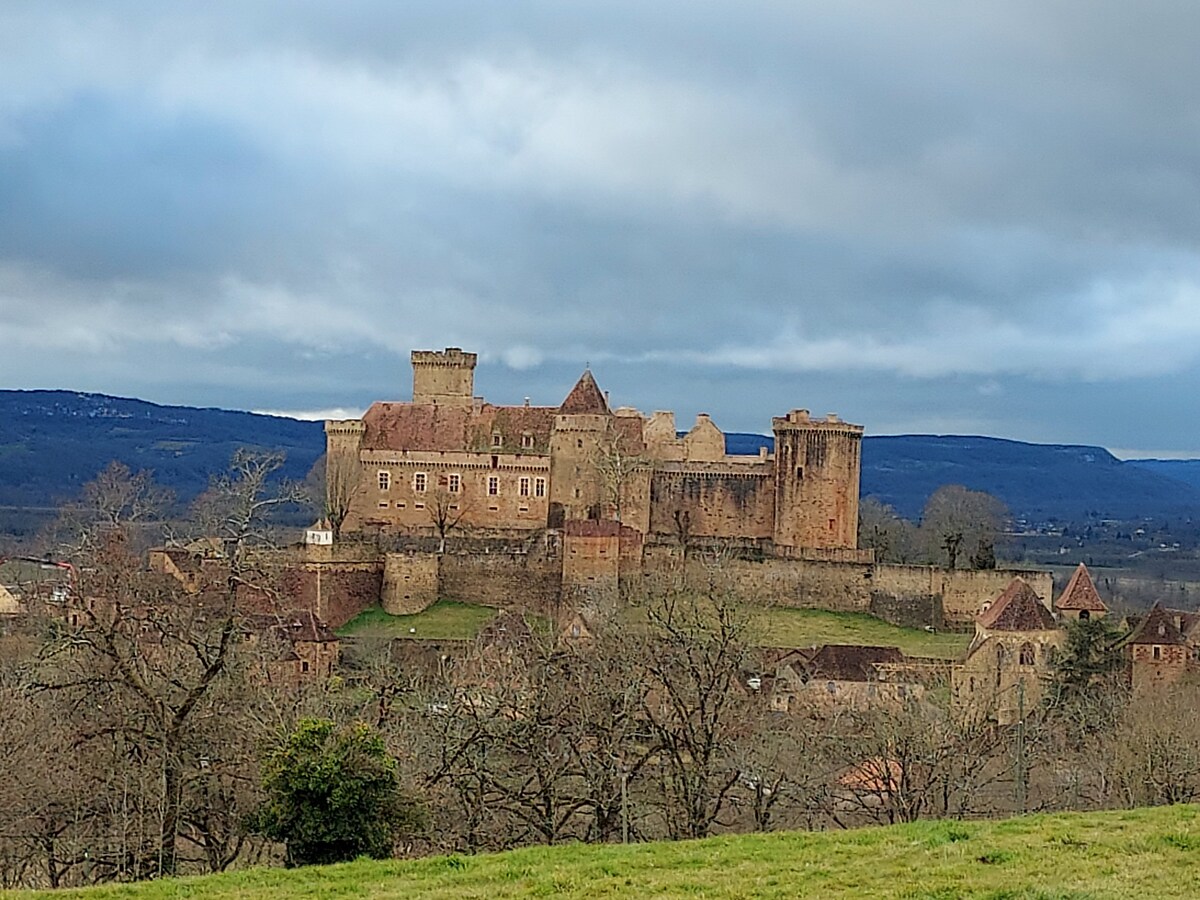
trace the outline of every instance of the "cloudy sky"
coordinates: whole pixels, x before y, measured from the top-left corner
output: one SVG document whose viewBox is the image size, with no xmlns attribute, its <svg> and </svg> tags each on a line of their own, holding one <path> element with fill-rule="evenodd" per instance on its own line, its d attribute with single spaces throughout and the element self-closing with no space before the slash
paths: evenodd
<svg viewBox="0 0 1200 900">
<path fill-rule="evenodd" d="M 352 410 L 409 394 L 408 349 L 459 345 L 481 353 L 475 388 L 496 402 L 558 403 L 587 362 L 617 404 L 676 409 L 682 426 L 706 410 L 727 430 L 768 431 L 770 416 L 794 407 L 836 412 L 877 432 L 981 433 L 1037 441 L 1101 444 L 1128 454 L 1200 454 L 1200 6 L 1190 2 L 875 2 L 567 0 L 163 3 L 5 0 L 0 18 L 0 387 L 91 390 L 169 403 L 293 411 Z"/>
</svg>

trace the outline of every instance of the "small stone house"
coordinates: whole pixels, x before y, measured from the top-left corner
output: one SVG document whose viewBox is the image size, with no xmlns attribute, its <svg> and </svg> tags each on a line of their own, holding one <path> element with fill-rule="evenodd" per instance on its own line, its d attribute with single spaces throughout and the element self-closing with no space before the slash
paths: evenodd
<svg viewBox="0 0 1200 900">
<path fill-rule="evenodd" d="M 898 704 L 923 698 L 925 686 L 906 680 L 890 680 L 880 669 L 885 666 L 892 672 L 903 671 L 898 667 L 905 662 L 905 655 L 896 647 L 848 645 L 826 645 L 815 651 L 796 651 L 778 660 L 772 686 L 772 708 L 783 713 L 802 709 L 861 709 Z"/>
<path fill-rule="evenodd" d="M 1131 686 L 1135 692 L 1160 688 L 1178 681 L 1188 670 L 1192 653 L 1190 642 L 1177 623 L 1183 624 L 1181 616 L 1174 616 L 1160 604 L 1156 604 L 1147 615 L 1134 621 L 1134 629 L 1124 643 Z"/>
<path fill-rule="evenodd" d="M 246 617 L 247 644 L 262 650 L 261 671 L 270 684 L 293 685 L 325 679 L 332 675 L 339 653 L 339 640 L 326 624 L 308 610 L 292 610 L 276 615 L 259 615 Z"/>
</svg>

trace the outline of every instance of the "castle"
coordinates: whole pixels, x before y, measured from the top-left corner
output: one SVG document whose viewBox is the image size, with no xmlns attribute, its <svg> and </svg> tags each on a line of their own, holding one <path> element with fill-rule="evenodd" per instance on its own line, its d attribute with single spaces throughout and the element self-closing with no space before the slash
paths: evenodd
<svg viewBox="0 0 1200 900">
<path fill-rule="evenodd" d="M 656 412 L 648 417 L 629 407 L 612 408 L 590 372 L 586 370 L 559 406 L 496 406 L 474 395 L 475 354 L 449 347 L 443 351 L 414 351 L 412 402 L 375 402 L 360 419 L 327 421 L 327 480 L 331 493 L 342 493 L 340 531 L 412 535 L 470 531 L 473 535 L 510 538 L 550 530 L 579 535 L 607 533 L 605 528 L 579 528 L 581 522 L 615 522 L 628 540 L 731 543 L 777 557 L 870 562 L 870 552 L 857 550 L 857 535 L 862 427 L 841 421 L 835 414 L 816 419 L 800 408 L 773 419 L 774 453 L 763 447 L 757 455 L 729 455 L 722 432 L 705 413 L 681 437 L 672 412 Z"/>
</svg>

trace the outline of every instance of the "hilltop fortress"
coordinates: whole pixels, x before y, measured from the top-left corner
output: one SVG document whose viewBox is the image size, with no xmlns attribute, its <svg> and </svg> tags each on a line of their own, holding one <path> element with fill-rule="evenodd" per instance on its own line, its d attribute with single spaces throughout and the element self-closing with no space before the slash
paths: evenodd
<svg viewBox="0 0 1200 900">
<path fill-rule="evenodd" d="M 342 532 L 428 533 L 452 527 L 478 535 L 512 537 L 588 521 L 621 523 L 645 540 L 726 541 L 755 546 L 768 556 L 870 561 L 869 552 L 856 550 L 862 427 L 843 422 L 834 414 L 817 420 L 799 408 L 772 421 L 776 451 L 747 456 L 727 454 L 724 435 L 705 413 L 680 437 L 673 412 L 657 412 L 649 417 L 627 406 L 613 410 L 588 370 L 559 406 L 495 406 L 473 395 L 476 354 L 451 349 L 412 352 L 413 401 L 374 403 L 361 419 L 327 422 L 328 482 L 347 495 Z"/>
<path fill-rule="evenodd" d="M 985 603 L 1005 589 L 1014 573 L 878 564 L 857 542 L 862 427 L 797 409 L 771 420 L 775 446 L 752 455 L 727 454 L 725 436 L 704 413 L 685 434 L 678 433 L 673 413 L 614 408 L 587 370 L 558 406 L 496 406 L 474 395 L 476 354 L 450 349 L 412 352 L 413 389 L 411 402 L 375 402 L 360 419 L 327 421 L 327 481 L 333 522 L 309 529 L 305 548 L 290 566 L 284 591 L 335 627 L 376 602 L 392 613 L 418 612 L 439 599 L 531 610 L 561 618 L 603 608 L 665 574 L 685 574 L 719 557 L 723 591 L 747 603 L 866 612 L 901 625 L 968 628 Z M 1049 573 L 1024 573 L 1038 596 L 1050 603 Z"/>
</svg>

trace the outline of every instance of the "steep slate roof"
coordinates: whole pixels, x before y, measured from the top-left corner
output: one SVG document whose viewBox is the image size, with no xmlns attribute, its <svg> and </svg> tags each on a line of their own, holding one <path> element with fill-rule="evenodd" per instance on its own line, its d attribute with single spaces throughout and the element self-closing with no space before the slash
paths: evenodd
<svg viewBox="0 0 1200 900">
<path fill-rule="evenodd" d="M 582 375 L 577 383 L 564 400 L 558 410 L 558 414 L 583 414 L 606 415 L 611 414 L 608 405 L 589 368 Z"/>
<path fill-rule="evenodd" d="M 1020 578 L 1014 578 L 1005 590 L 976 620 L 979 626 L 989 630 L 1004 631 L 1053 631 L 1057 626 L 1051 613 L 1040 600 L 1029 584 Z"/>
<path fill-rule="evenodd" d="M 1162 645 L 1187 644 L 1187 639 L 1174 624 L 1171 617 L 1159 602 L 1150 611 L 1140 622 L 1127 640 L 1128 644 L 1155 644 Z"/>
<path fill-rule="evenodd" d="M 1107 608 L 1099 596 L 1089 572 L 1084 564 L 1080 563 L 1071 578 L 1068 584 L 1058 599 L 1055 605 L 1057 609 L 1074 611 L 1079 610 L 1085 610 L 1091 612 L 1107 612 Z"/>
<path fill-rule="evenodd" d="M 902 663 L 905 658 L 902 652 L 896 647 L 845 645 L 825 645 L 808 660 L 805 667 L 811 678 L 853 682 L 873 681 L 877 679 L 876 663 Z"/>
</svg>

